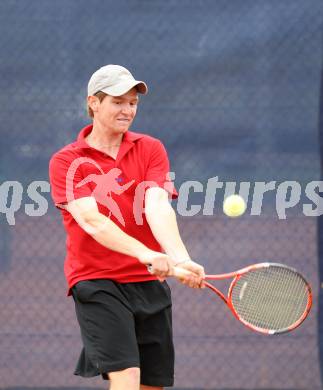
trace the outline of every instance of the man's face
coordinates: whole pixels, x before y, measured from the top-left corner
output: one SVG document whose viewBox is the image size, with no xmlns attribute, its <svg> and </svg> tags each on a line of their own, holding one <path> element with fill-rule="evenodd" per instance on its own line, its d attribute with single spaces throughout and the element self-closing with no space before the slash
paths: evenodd
<svg viewBox="0 0 323 390">
<path fill-rule="evenodd" d="M 108 129 L 114 133 L 124 133 L 128 130 L 134 119 L 136 114 L 138 102 L 138 96 L 136 88 L 133 88 L 125 94 L 121 96 L 115 97 L 109 95 L 104 98 L 102 102 L 100 102 L 95 113 L 94 121 L 100 122 L 100 124 L 104 127 Z"/>
</svg>

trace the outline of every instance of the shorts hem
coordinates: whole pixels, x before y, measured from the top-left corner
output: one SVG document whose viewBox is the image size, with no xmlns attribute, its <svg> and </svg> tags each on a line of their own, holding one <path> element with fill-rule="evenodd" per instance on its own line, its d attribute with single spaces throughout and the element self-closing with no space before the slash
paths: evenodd
<svg viewBox="0 0 323 390">
<path fill-rule="evenodd" d="M 141 378 L 141 380 L 140 384 L 142 385 L 158 387 L 172 387 L 174 384 L 174 377 L 144 377 L 146 378 Z"/>
<path fill-rule="evenodd" d="M 139 362 L 135 361 L 126 361 L 121 363 L 115 364 L 100 364 L 100 366 L 97 370 L 85 372 L 79 369 L 74 371 L 74 375 L 79 376 L 81 376 L 87 378 L 94 377 L 100 375 L 101 375 L 104 380 L 109 380 L 108 376 L 109 372 L 120 371 L 128 368 L 135 367 L 140 368 Z"/>
</svg>

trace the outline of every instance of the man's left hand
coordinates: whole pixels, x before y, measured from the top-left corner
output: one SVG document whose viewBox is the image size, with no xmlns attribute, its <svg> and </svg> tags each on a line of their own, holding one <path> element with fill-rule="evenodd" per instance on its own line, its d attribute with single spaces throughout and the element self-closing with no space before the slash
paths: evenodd
<svg viewBox="0 0 323 390">
<path fill-rule="evenodd" d="M 205 288 L 205 286 L 203 282 L 205 277 L 205 274 L 204 267 L 197 263 L 191 260 L 186 260 L 188 261 L 181 262 L 175 265 L 176 268 L 181 268 L 191 272 L 191 275 L 186 277 L 187 278 L 181 278 L 180 280 L 183 284 L 187 285 L 192 288 Z"/>
</svg>

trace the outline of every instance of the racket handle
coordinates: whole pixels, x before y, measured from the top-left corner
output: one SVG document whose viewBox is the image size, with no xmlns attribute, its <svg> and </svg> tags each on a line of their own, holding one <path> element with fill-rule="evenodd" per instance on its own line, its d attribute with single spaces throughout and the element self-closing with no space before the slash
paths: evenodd
<svg viewBox="0 0 323 390">
<path fill-rule="evenodd" d="M 170 272 L 170 275 L 168 276 L 172 276 L 180 279 L 192 275 L 192 273 L 185 269 L 178 267 L 173 267 Z"/>
<path fill-rule="evenodd" d="M 168 277 L 170 276 L 174 277 L 179 278 L 179 279 L 184 278 L 191 275 L 191 272 L 188 271 L 182 268 L 177 267 L 173 267 L 170 271 L 168 275 Z M 147 267 L 148 271 L 151 273 L 153 273 L 153 267 L 150 263 Z"/>
</svg>

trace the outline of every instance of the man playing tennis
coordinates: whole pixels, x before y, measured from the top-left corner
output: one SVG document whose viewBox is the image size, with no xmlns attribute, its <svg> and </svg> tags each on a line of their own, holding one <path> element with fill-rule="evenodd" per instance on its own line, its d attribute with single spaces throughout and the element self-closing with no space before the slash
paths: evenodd
<svg viewBox="0 0 323 390">
<path fill-rule="evenodd" d="M 64 267 L 69 289 L 74 298 L 77 317 L 84 346 L 74 374 L 86 377 L 101 375 L 110 381 L 110 389 L 117 390 L 159 389 L 173 385 L 174 359 L 171 319 L 171 297 L 170 290 L 164 279 L 173 274 L 174 267 L 179 267 L 183 272 L 180 281 L 193 288 L 200 288 L 205 275 L 203 267 L 192 261 L 180 237 L 174 212 L 168 200 L 169 196 L 175 198 L 178 194 L 168 178 L 169 166 L 167 154 L 161 142 L 147 135 L 132 132 L 128 130 L 136 114 L 138 102 L 138 93 L 147 94 L 147 87 L 144 82 L 135 80 L 127 69 L 116 65 L 106 65 L 92 75 L 88 85 L 88 111 L 94 123 L 83 128 L 75 142 L 66 146 L 53 155 L 50 162 L 50 178 L 53 198 L 56 205 L 61 211 L 67 235 L 67 254 Z"/>
</svg>

